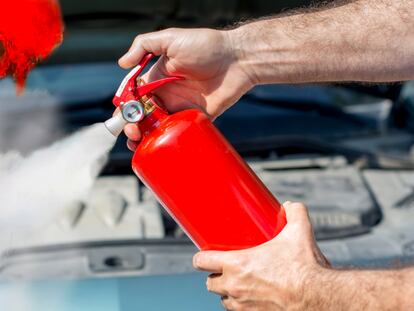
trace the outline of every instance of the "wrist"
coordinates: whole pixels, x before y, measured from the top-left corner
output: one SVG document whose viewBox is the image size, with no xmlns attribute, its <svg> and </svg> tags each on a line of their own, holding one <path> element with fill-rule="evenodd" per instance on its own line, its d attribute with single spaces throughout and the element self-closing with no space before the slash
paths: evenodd
<svg viewBox="0 0 414 311">
<path fill-rule="evenodd" d="M 327 309 L 322 308 L 322 306 L 330 305 L 328 300 L 327 302 L 325 298 L 326 294 L 330 292 L 327 284 L 331 284 L 337 277 L 337 271 L 331 268 L 328 268 L 317 264 L 317 265 L 309 268 L 302 272 L 303 278 L 301 282 L 302 286 L 298 294 L 301 295 L 297 300 L 297 303 L 293 309 L 294 310 L 322 311 Z"/>
<path fill-rule="evenodd" d="M 327 310 L 320 308 L 321 304 L 324 298 L 324 286 L 334 278 L 335 271 L 331 268 L 327 268 L 316 262 L 312 263 L 306 259 L 306 263 L 293 260 L 288 268 L 290 271 L 281 288 L 278 283 L 276 287 L 273 287 L 273 291 L 277 291 L 279 293 L 269 296 L 275 298 L 271 301 L 276 305 L 290 306 L 285 310 L 297 311 L 297 310 L 320 311 Z"/>
<path fill-rule="evenodd" d="M 305 65 L 306 59 L 303 59 L 303 55 L 300 43 L 292 39 L 288 34 L 286 24 L 289 24 L 286 18 L 274 18 L 267 20 L 262 20 L 245 24 L 230 31 L 230 36 L 235 56 L 240 64 L 248 74 L 254 85 L 274 83 L 283 83 L 298 82 L 298 71 Z"/>
<path fill-rule="evenodd" d="M 307 310 L 316 310 L 320 311 L 341 309 L 342 310 L 398 310 L 398 308 L 405 309 L 405 305 L 412 305 L 412 301 L 404 301 L 404 297 L 412 297 L 412 292 L 407 291 L 407 285 L 403 289 L 400 284 L 406 284 L 403 280 L 401 275 L 398 271 L 390 270 L 344 270 L 323 268 L 318 274 L 314 274 L 305 286 L 303 303 L 302 307 Z"/>
<path fill-rule="evenodd" d="M 255 66 L 256 61 L 251 49 L 252 42 L 250 42 L 250 30 L 246 26 L 248 25 L 244 25 L 233 29 L 223 31 L 229 46 L 230 52 L 235 62 L 240 69 L 247 77 L 250 85 L 249 89 L 250 89 L 259 84 L 261 84 L 260 77 L 257 72 L 257 68 Z"/>
</svg>

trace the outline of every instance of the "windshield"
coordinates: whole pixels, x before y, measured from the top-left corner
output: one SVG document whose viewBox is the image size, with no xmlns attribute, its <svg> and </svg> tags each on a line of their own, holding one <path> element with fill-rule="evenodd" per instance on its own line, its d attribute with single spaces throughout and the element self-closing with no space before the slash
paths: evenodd
<svg viewBox="0 0 414 311">
<path fill-rule="evenodd" d="M 61 1 L 66 26 L 64 42 L 49 59 L 30 73 L 24 95 L 17 97 L 12 79 L 0 80 L 0 185 L 7 189 L 1 196 L 3 212 L 13 214 L 13 223 L 3 224 L 1 273 L 5 279 L 50 278 L 54 281 L 20 284 L 0 283 L 0 298 L 13 294 L 16 300 L 25 297 L 20 310 L 25 310 L 26 302 L 38 311 L 46 296 L 51 297 L 49 310 L 133 310 L 161 299 L 158 310 L 168 309 L 171 304 L 181 305 L 183 310 L 211 310 L 211 306 L 217 306 L 218 299 L 204 292 L 204 274 L 195 274 L 191 267 L 191 257 L 196 249 L 180 227 L 131 170 L 131 153 L 126 146 L 124 135 L 112 142 L 99 130 L 99 124 L 110 118 L 114 110 L 112 98 L 127 72 L 116 63 L 137 34 L 172 26 L 193 27 L 220 27 L 244 17 L 256 16 L 279 11 L 284 5 L 263 4 L 263 8 L 251 12 L 242 6 L 232 7 L 219 1 L 201 4 L 212 14 L 201 14 L 199 7 L 189 5 L 175 6 L 173 1 L 83 1 Z M 241 98 L 237 104 L 216 120 L 215 124 L 279 200 L 304 201 L 308 204 L 316 235 L 323 250 L 332 261 L 344 265 L 389 265 L 393 260 L 410 261 L 414 253 L 411 243 L 389 239 L 389 231 L 412 232 L 414 227 L 409 220 L 412 212 L 414 181 L 412 148 L 414 141 L 414 81 L 390 85 L 324 84 L 258 86 Z M 10 211 L 4 202 L 17 202 L 33 210 L 29 213 Z M 41 188 L 50 194 L 46 200 L 36 202 Z M 47 204 L 46 213 L 37 215 L 36 209 Z M 153 292 L 162 287 L 162 299 Z M 185 300 L 184 293 L 195 296 Z M 84 169 L 77 168 L 81 161 Z M 390 218 L 402 221 L 389 222 Z"/>
</svg>

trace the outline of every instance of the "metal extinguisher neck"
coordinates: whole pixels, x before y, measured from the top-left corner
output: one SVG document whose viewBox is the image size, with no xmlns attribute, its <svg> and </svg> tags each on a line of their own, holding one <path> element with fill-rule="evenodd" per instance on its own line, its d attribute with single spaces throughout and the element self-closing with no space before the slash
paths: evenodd
<svg viewBox="0 0 414 311">
<path fill-rule="evenodd" d="M 140 99 L 140 102 L 144 105 L 145 117 L 139 123 L 139 127 L 142 135 L 145 136 L 149 134 L 159 126 L 163 119 L 164 119 L 168 116 L 168 112 L 159 106 L 154 97 L 152 95 L 148 97 L 146 96 Z"/>
</svg>

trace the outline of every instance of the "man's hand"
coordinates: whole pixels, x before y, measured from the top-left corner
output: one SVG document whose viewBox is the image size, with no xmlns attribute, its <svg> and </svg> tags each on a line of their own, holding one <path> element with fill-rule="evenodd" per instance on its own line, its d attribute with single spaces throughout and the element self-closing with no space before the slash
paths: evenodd
<svg viewBox="0 0 414 311">
<path fill-rule="evenodd" d="M 229 31 L 221 31 L 209 29 L 177 29 L 173 28 L 157 32 L 150 33 L 137 36 L 130 49 L 118 62 L 124 68 L 134 67 L 146 53 L 150 52 L 161 56 L 154 66 L 142 77 L 145 81 L 150 82 L 167 76 L 176 75 L 184 77 L 185 79 L 162 87 L 154 93 L 161 99 L 167 110 L 173 112 L 187 108 L 195 107 L 203 110 L 214 119 L 233 104 L 247 91 L 254 86 L 249 74 L 233 49 L 234 45 Z M 129 147 L 134 150 L 135 142 L 141 138 L 137 125 L 130 124 L 125 127 L 125 133 L 130 138 Z"/>
<path fill-rule="evenodd" d="M 306 290 L 310 284 L 317 280 L 328 271 L 330 265 L 316 244 L 306 208 L 303 204 L 286 202 L 284 206 L 287 218 L 287 225 L 277 237 L 262 245 L 247 250 L 221 252 L 217 251 L 206 251 L 196 254 L 193 261 L 195 268 L 213 273 L 208 277 L 207 284 L 208 290 L 221 296 L 224 307 L 229 310 L 261 310 L 266 311 L 291 309 L 298 310 L 307 310 L 306 301 Z M 320 286 L 316 282 L 314 286 Z"/>
<path fill-rule="evenodd" d="M 223 305 L 227 310 L 238 311 L 246 310 L 253 311 L 293 310 L 320 311 L 343 310 L 351 311 L 370 310 L 412 310 L 414 305 L 414 268 L 409 268 L 389 270 L 359 270 L 333 269 L 316 244 L 306 208 L 303 204 L 286 202 L 284 206 L 287 218 L 287 224 L 280 234 L 272 240 L 259 246 L 249 249 L 237 251 L 204 251 L 194 255 L 193 262 L 195 268 L 213 273 L 208 277 L 207 284 L 208 290 L 221 296 Z"/>
<path fill-rule="evenodd" d="M 129 51 L 119 62 L 122 67 L 129 68 L 137 64 L 147 51 L 162 56 L 143 78 L 149 82 L 169 75 L 180 75 L 186 79 L 163 87 L 156 93 L 163 101 L 167 109 L 172 112 L 191 107 L 199 107 L 215 118 L 238 100 L 242 95 L 256 84 L 277 83 L 292 83 L 342 81 L 358 81 L 381 82 L 414 79 L 414 1 L 396 0 L 392 1 L 379 0 L 335 1 L 325 9 L 303 11 L 247 23 L 233 30 L 223 31 L 208 29 L 169 29 L 137 36 Z M 137 125 L 128 125 L 124 130 L 130 139 L 129 147 L 135 148 L 135 144 L 130 142 L 141 139 Z"/>
</svg>

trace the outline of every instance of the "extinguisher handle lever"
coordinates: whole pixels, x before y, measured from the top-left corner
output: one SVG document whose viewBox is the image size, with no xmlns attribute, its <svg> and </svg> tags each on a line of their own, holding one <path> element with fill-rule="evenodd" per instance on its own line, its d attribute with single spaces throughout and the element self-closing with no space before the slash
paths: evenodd
<svg viewBox="0 0 414 311">
<path fill-rule="evenodd" d="M 114 106 L 117 106 L 130 100 L 137 100 L 141 97 L 146 95 L 165 84 L 174 81 L 183 79 L 182 77 L 174 76 L 168 77 L 155 81 L 142 85 L 137 85 L 137 79 L 145 67 L 154 55 L 153 53 L 147 53 L 141 60 L 138 65 L 127 74 L 121 83 L 113 99 Z"/>
<path fill-rule="evenodd" d="M 140 97 L 144 96 L 152 92 L 156 89 L 167 83 L 178 80 L 182 80 L 184 78 L 176 76 L 170 76 L 172 77 L 167 77 L 162 79 L 151 82 L 137 87 L 136 92 L 136 94 Z"/>
</svg>

